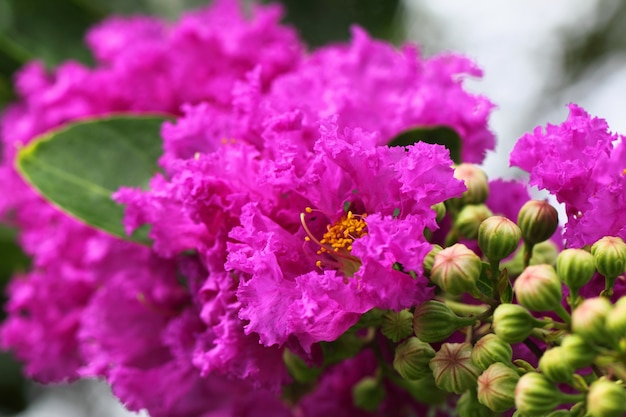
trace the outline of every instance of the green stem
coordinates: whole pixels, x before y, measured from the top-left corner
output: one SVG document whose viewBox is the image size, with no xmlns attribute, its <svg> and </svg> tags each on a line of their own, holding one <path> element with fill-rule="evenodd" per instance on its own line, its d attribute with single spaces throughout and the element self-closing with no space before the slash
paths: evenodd
<svg viewBox="0 0 626 417">
<path fill-rule="evenodd" d="M 558 304 L 555 309 L 555 313 L 569 326 L 571 325 L 571 317 L 570 315 L 561 304 Z"/>
<path fill-rule="evenodd" d="M 523 260 L 524 264 L 524 268 L 528 267 L 530 263 L 532 256 L 534 245 L 533 243 L 529 243 L 525 241 L 524 244 L 524 256 Z"/>
<path fill-rule="evenodd" d="M 560 398 L 561 402 L 564 403 L 576 403 L 584 400 L 586 396 L 586 393 L 572 394 L 561 393 Z"/>
<path fill-rule="evenodd" d="M 470 305 L 463 303 L 451 300 L 444 299 L 439 301 L 441 301 L 445 304 L 455 313 L 463 316 L 474 315 L 479 315 L 484 313 L 489 310 L 489 306 L 483 304 L 481 305 Z"/>
<path fill-rule="evenodd" d="M 490 269 L 492 285 L 492 297 L 496 300 L 500 300 L 500 294 L 498 282 L 500 274 L 499 261 L 494 261 L 490 260 L 489 265 L 490 263 Z"/>
</svg>

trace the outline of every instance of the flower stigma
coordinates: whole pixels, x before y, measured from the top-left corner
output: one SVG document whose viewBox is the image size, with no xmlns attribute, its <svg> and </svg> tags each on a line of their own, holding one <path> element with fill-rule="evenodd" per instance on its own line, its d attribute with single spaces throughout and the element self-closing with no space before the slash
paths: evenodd
<svg viewBox="0 0 626 417">
<path fill-rule="evenodd" d="M 335 222 L 326 226 L 326 231 L 319 240 L 314 236 L 307 224 L 305 219 L 306 213 L 311 213 L 318 210 L 307 207 L 304 213 L 300 214 L 301 222 L 306 233 L 305 242 L 313 242 L 319 246 L 316 253 L 320 258 L 316 262 L 316 266 L 321 269 L 335 269 L 344 272 L 346 276 L 351 277 L 361 267 L 361 260 L 351 254 L 353 241 L 367 234 L 367 224 L 365 220 L 368 214 L 356 214 L 349 210 L 348 212 Z"/>
</svg>

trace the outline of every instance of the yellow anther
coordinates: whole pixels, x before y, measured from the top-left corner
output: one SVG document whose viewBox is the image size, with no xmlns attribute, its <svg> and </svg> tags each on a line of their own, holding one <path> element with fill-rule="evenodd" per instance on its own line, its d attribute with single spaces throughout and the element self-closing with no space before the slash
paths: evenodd
<svg viewBox="0 0 626 417">
<path fill-rule="evenodd" d="M 310 207 L 306 207 L 305 210 L 306 213 L 312 213 L 313 209 Z"/>
</svg>

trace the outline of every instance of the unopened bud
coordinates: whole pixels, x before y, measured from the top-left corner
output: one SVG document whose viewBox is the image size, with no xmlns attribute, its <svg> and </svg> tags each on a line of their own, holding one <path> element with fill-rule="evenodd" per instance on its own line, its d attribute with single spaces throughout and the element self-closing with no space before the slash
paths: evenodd
<svg viewBox="0 0 626 417">
<path fill-rule="evenodd" d="M 361 409 L 372 412 L 377 410 L 384 399 L 386 394 L 384 388 L 378 379 L 374 377 L 365 377 L 358 382 L 353 388 L 352 392 L 354 405 Z"/>
<path fill-rule="evenodd" d="M 436 212 L 436 222 L 439 223 L 442 221 L 445 216 L 446 212 L 446 208 L 444 203 L 440 202 L 430 207 Z"/>
<path fill-rule="evenodd" d="M 591 249 L 592 254 L 594 258 L 596 268 L 604 277 L 616 277 L 623 273 L 626 268 L 626 245 L 622 239 L 618 237 L 606 236 L 594 243 Z"/>
<path fill-rule="evenodd" d="M 477 378 L 480 373 L 480 369 L 471 361 L 471 345 L 468 343 L 444 343 L 434 357 L 430 360 L 430 365 L 437 387 L 448 392 L 459 394 L 470 388 L 475 387 L 477 383 Z"/>
<path fill-rule="evenodd" d="M 542 311 L 553 310 L 561 303 L 562 297 L 561 283 L 553 267 L 549 265 L 543 264 L 541 265 L 528 266 L 516 280 L 514 284 L 514 289 L 519 303 L 531 310 L 536 311 Z"/>
<path fill-rule="evenodd" d="M 595 266 L 594 259 L 592 254 L 582 249 L 565 249 L 558 255 L 556 263 L 557 273 L 559 277 L 572 291 L 577 293 L 577 291 L 591 280 L 595 272 Z"/>
<path fill-rule="evenodd" d="M 413 314 L 408 310 L 402 310 L 398 312 L 389 311 L 384 314 L 382 318 L 381 328 L 381 332 L 393 342 L 397 342 L 409 336 L 413 333 Z"/>
<path fill-rule="evenodd" d="M 464 163 L 454 167 L 454 176 L 455 178 L 464 182 L 467 189 L 463 194 L 461 198 L 461 202 L 463 205 L 468 204 L 477 204 L 484 203 L 487 199 L 489 192 L 489 188 L 487 176 L 484 171 L 475 165 Z"/>
<path fill-rule="evenodd" d="M 493 316 L 493 326 L 495 334 L 504 341 L 508 343 L 518 343 L 523 341 L 531 334 L 533 329 L 542 325 L 540 321 L 534 318 L 527 309 L 520 305 L 514 304 L 501 304 L 495 310 Z"/>
<path fill-rule="evenodd" d="M 455 244 L 436 253 L 430 276 L 431 280 L 442 289 L 454 295 L 459 295 L 464 293 L 473 291 L 480 276 L 482 265 L 481 258 L 463 244 Z"/>
<path fill-rule="evenodd" d="M 423 264 L 424 274 L 425 272 L 426 276 L 430 276 L 435 257 L 438 253 L 442 251 L 443 249 L 440 245 L 434 244 L 433 247 L 424 259 Z"/>
<path fill-rule="evenodd" d="M 626 392 L 623 386 L 611 381 L 604 379 L 600 379 L 593 382 L 590 387 L 587 396 L 587 410 L 589 415 L 593 417 L 623 417 L 626 413 Z"/>
<path fill-rule="evenodd" d="M 474 323 L 475 319 L 471 318 L 458 317 L 450 308 L 443 303 L 438 301 L 431 300 L 425 302 L 417 307 L 413 313 L 414 317 L 413 326 L 415 334 L 420 340 L 428 343 L 439 342 L 445 340 L 456 330 L 460 328 Z"/>
<path fill-rule="evenodd" d="M 478 245 L 487 258 L 492 261 L 500 261 L 513 253 L 518 246 L 521 236 L 521 232 L 518 226 L 513 222 L 505 217 L 499 216 L 492 216 L 481 223 L 478 235 Z"/>
<path fill-rule="evenodd" d="M 393 365 L 394 369 L 405 379 L 410 380 L 418 380 L 430 374 L 431 372 L 429 365 L 430 360 L 435 356 L 435 351 L 430 345 L 421 341 L 417 337 L 412 337 L 396 347 Z"/>
<path fill-rule="evenodd" d="M 455 226 L 461 235 L 462 236 L 468 239 L 475 240 L 478 236 L 478 230 L 481 223 L 486 219 L 494 215 L 485 204 L 479 204 L 477 205 L 465 205 L 458 214 L 455 220 Z"/>
<path fill-rule="evenodd" d="M 517 372 L 502 363 L 493 363 L 479 376 L 477 381 L 478 385 L 477 392 L 478 401 L 494 411 L 499 412 L 503 412 L 514 406 L 514 393 L 516 385 L 519 379 Z"/>
<path fill-rule="evenodd" d="M 539 368 L 547 378 L 554 382 L 567 382 L 571 381 L 575 370 L 571 364 L 563 359 L 564 355 L 562 347 L 555 347 L 545 351 L 539 362 Z"/>
<path fill-rule="evenodd" d="M 596 352 L 585 340 L 580 334 L 569 334 L 564 337 L 561 343 L 560 351 L 563 355 L 561 359 L 575 369 L 580 369 L 590 365 L 594 360 L 596 356 Z"/>
<path fill-rule="evenodd" d="M 579 335 L 588 340 L 605 346 L 611 339 L 606 327 L 606 319 L 612 309 L 610 302 L 605 297 L 596 297 L 587 299 L 576 308 L 572 314 L 572 329 L 574 333 Z"/>
<path fill-rule="evenodd" d="M 523 416 L 534 417 L 539 417 L 544 416 L 555 409 L 561 402 L 561 398 L 562 394 L 555 385 L 544 376 L 535 372 L 529 372 L 521 377 L 517 384 L 515 391 L 515 405 L 518 410 Z"/>
<path fill-rule="evenodd" d="M 558 226 L 558 211 L 546 201 L 532 200 L 525 203 L 520 210 L 518 216 L 517 223 L 521 230 L 523 240 L 527 243 L 534 244 L 542 242 L 550 238 L 554 233 Z"/>
<path fill-rule="evenodd" d="M 615 340 L 626 338 L 626 296 L 622 296 L 615 304 L 610 312 L 606 318 L 606 329 Z"/>
<path fill-rule="evenodd" d="M 482 369 L 486 369 L 492 364 L 497 362 L 510 363 L 512 359 L 512 349 L 509 343 L 504 341 L 494 334 L 487 334 L 475 343 L 471 355 L 472 361 Z"/>
</svg>

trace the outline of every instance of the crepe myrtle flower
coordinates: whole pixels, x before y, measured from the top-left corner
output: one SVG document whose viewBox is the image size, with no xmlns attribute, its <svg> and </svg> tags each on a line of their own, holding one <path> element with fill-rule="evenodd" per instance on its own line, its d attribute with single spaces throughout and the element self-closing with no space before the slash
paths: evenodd
<svg viewBox="0 0 626 417">
<path fill-rule="evenodd" d="M 510 161 L 511 165 L 520 167 L 530 173 L 530 184 L 546 190 L 555 196 L 565 207 L 568 219 L 564 235 L 568 247 L 581 247 L 592 244 L 603 236 L 611 236 L 626 237 L 626 174 L 626 146 L 623 136 L 609 132 L 609 126 L 604 119 L 593 117 L 580 107 L 570 103 L 568 120 L 559 125 L 547 125 L 545 129 L 538 127 L 518 140 L 511 154 Z"/>
<path fill-rule="evenodd" d="M 420 143 L 404 148 L 377 147 L 368 145 L 376 140 L 375 134 L 349 129 L 339 132 L 331 119 L 324 125 L 305 174 L 295 181 L 290 190 L 283 190 L 283 196 L 295 195 L 306 196 L 308 204 L 290 215 L 300 219 L 301 226 L 295 230 L 283 227 L 274 215 L 265 211 L 259 203 L 250 203 L 243 207 L 240 226 L 231 230 L 228 260 L 225 266 L 241 276 L 238 297 L 242 304 L 239 316 L 247 321 L 246 332 L 256 332 L 265 346 L 280 345 L 295 338 L 306 352 L 315 341 L 333 341 L 358 320 L 361 314 L 375 307 L 398 310 L 413 306 L 426 300 L 432 292 L 422 274 L 422 261 L 432 246 L 424 237 L 424 228 L 436 229 L 435 212 L 430 206 L 449 198 L 460 196 L 465 189 L 464 185 L 454 178 L 448 151 L 442 146 Z"/>
</svg>

